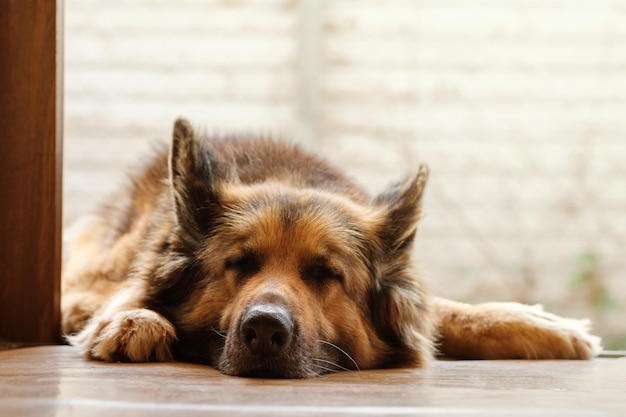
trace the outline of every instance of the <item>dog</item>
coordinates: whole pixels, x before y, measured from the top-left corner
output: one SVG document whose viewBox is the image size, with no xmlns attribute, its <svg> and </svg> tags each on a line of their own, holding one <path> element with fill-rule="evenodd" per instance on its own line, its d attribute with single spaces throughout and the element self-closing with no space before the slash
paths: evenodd
<svg viewBox="0 0 626 417">
<path fill-rule="evenodd" d="M 512 303 L 463 304 L 431 295 L 414 265 L 412 249 L 421 215 L 423 194 L 429 173 L 425 166 L 372 197 L 336 167 L 287 142 L 241 136 L 214 138 L 197 134 L 187 120 L 177 119 L 170 148 L 161 150 L 132 180 L 130 184 L 81 225 L 72 241 L 62 280 L 62 328 L 70 344 L 81 347 L 88 358 L 111 362 L 188 361 L 210 365 L 227 375 L 251 377 L 307 378 L 338 371 L 424 366 L 436 356 L 471 359 L 590 359 L 601 351 L 601 339 L 589 333 L 589 321 L 562 318 L 544 311 L 542 307 Z"/>
</svg>

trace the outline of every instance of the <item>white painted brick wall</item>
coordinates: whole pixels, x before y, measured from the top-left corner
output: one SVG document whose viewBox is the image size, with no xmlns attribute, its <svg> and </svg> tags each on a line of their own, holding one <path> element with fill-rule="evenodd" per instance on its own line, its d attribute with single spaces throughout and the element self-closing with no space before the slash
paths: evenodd
<svg viewBox="0 0 626 417">
<path fill-rule="evenodd" d="M 446 297 L 479 300 L 495 298 L 545 302 L 561 313 L 593 316 L 600 332 L 626 344 L 626 280 L 626 47 L 626 1 L 622 0 L 338 0 L 318 2 L 311 0 L 178 0 L 66 0 L 66 76 L 65 219 L 68 224 L 121 181 L 123 169 L 145 151 L 153 139 L 167 139 L 175 116 L 185 115 L 209 131 L 258 130 L 292 136 L 344 166 L 371 190 L 378 190 L 424 161 L 431 167 L 432 180 L 427 193 L 425 215 L 416 249 L 432 277 L 432 286 Z M 587 287 L 573 286 L 587 252 L 599 259 Z M 312 27 L 310 10 L 317 10 L 319 31 L 306 32 Z M 604 290 L 618 306 L 601 301 Z"/>
</svg>

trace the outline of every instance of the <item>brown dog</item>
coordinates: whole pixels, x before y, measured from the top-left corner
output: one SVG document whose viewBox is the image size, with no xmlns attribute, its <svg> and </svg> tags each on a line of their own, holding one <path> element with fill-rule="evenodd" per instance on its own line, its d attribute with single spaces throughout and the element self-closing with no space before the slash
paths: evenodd
<svg viewBox="0 0 626 417">
<path fill-rule="evenodd" d="M 373 198 L 336 169 L 296 147 L 275 141 L 238 137 L 221 140 L 197 136 L 186 120 L 175 122 L 171 151 L 159 153 L 123 192 L 86 223 L 73 242 L 63 278 L 63 329 L 71 343 L 84 349 L 88 357 L 108 361 L 166 361 L 176 359 L 211 364 L 227 375 L 302 378 L 342 370 L 425 365 L 434 353 L 459 358 L 589 359 L 600 351 L 600 339 L 587 333 L 588 321 L 564 319 L 542 311 L 541 307 L 513 303 L 463 304 L 430 296 L 412 265 L 412 246 L 421 212 L 422 194 L 429 174 L 425 167 Z"/>
</svg>

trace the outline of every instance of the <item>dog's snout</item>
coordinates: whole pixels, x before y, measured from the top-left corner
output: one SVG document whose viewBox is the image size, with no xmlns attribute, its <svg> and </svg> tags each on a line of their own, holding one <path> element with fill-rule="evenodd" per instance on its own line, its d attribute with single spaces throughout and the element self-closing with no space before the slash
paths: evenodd
<svg viewBox="0 0 626 417">
<path fill-rule="evenodd" d="M 260 356 L 274 356 L 280 354 L 290 345 L 293 334 L 293 321 L 290 313 L 285 308 L 275 305 L 262 304 L 251 307 L 245 314 L 240 327 L 240 334 L 244 344 L 253 355 Z"/>
</svg>

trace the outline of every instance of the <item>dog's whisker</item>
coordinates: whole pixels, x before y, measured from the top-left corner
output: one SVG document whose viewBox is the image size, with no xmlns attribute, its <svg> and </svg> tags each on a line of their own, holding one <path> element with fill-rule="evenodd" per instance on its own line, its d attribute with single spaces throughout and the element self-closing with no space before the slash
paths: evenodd
<svg viewBox="0 0 626 417">
<path fill-rule="evenodd" d="M 348 371 L 350 371 L 350 369 L 342 366 L 338 364 L 331 361 L 326 360 L 318 358 L 315 358 L 312 360 L 325 363 L 335 367 L 341 370 Z M 320 366 L 322 365 L 318 365 L 316 366 Z"/>
<path fill-rule="evenodd" d="M 340 372 L 336 369 L 333 369 L 325 366 L 313 363 L 311 365 L 322 369 L 328 372 L 329 373 L 335 373 Z M 319 374 L 318 375 L 319 377 Z"/>
<path fill-rule="evenodd" d="M 311 374 L 312 372 L 312 377 L 319 377 L 323 375 L 323 373 L 318 372 L 312 369 L 310 369 Z"/>
<path fill-rule="evenodd" d="M 211 327 L 211 330 L 222 338 L 225 339 L 227 338 L 226 333 L 222 332 L 221 332 L 217 330 L 213 327 Z"/>
<path fill-rule="evenodd" d="M 340 352 L 344 354 L 354 365 L 357 371 L 361 371 L 356 361 L 344 350 L 338 346 L 330 342 L 319 339 L 317 341 L 328 345 L 336 349 Z"/>
</svg>

